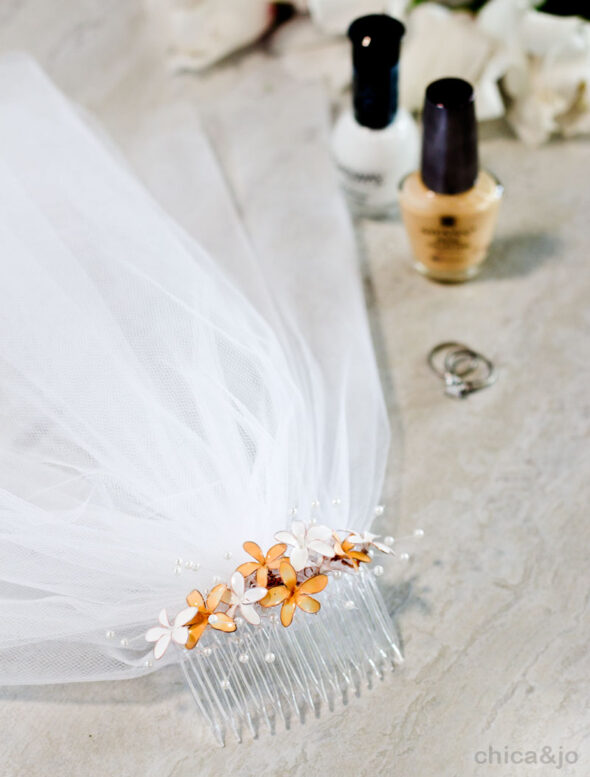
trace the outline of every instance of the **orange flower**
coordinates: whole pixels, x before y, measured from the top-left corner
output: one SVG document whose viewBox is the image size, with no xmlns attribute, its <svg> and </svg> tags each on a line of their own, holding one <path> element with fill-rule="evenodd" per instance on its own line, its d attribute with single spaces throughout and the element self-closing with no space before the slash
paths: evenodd
<svg viewBox="0 0 590 777">
<path fill-rule="evenodd" d="M 268 583 L 268 572 L 279 568 L 280 560 L 287 547 L 285 543 L 280 543 L 273 545 L 265 556 L 257 543 L 249 541 L 242 544 L 244 550 L 255 559 L 255 562 L 246 562 L 238 567 L 237 571 L 241 573 L 245 578 L 256 571 L 256 580 L 257 586 L 266 588 Z"/>
<path fill-rule="evenodd" d="M 355 550 L 355 545 L 347 539 L 341 541 L 337 535 L 334 535 L 334 540 L 335 556 L 336 560 L 341 560 L 346 562 L 353 566 L 357 570 L 360 563 L 370 563 L 372 560 L 371 556 L 364 552 L 359 550 Z"/>
<path fill-rule="evenodd" d="M 282 603 L 281 614 L 281 622 L 286 628 L 292 622 L 296 606 L 306 612 L 314 614 L 318 612 L 321 605 L 316 599 L 312 598 L 309 594 L 321 592 L 328 584 L 328 576 L 321 574 L 315 575 L 298 585 L 296 572 L 288 559 L 282 559 L 279 568 L 283 584 L 270 589 L 265 598 L 261 600 L 260 604 L 265 607 L 272 607 Z"/>
<path fill-rule="evenodd" d="M 227 632 L 232 632 L 236 630 L 236 623 L 224 612 L 214 612 L 219 605 L 226 590 L 225 584 L 218 584 L 212 588 L 207 597 L 206 602 L 198 590 L 194 590 L 185 598 L 190 607 L 194 608 L 195 612 L 191 620 L 187 623 L 189 635 L 185 647 L 190 650 L 195 647 L 208 625 L 215 629 Z"/>
</svg>

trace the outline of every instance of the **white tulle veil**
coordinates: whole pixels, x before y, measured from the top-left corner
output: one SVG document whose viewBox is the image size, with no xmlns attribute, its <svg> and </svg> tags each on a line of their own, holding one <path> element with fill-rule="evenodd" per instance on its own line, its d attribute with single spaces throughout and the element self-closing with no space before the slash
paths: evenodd
<svg viewBox="0 0 590 777">
<path fill-rule="evenodd" d="M 150 648 L 142 637 L 161 607 L 182 605 L 189 586 L 205 587 L 232 571 L 246 538 L 268 546 L 275 532 L 287 526 L 294 507 L 304 520 L 315 514 L 330 526 L 367 529 L 380 494 L 388 437 L 386 416 L 362 298 L 351 224 L 333 180 L 326 147 L 326 112 L 320 91 L 291 85 L 221 112 L 212 126 L 215 154 L 203 134 L 146 133 L 136 152 L 147 181 L 184 224 L 177 225 L 32 62 L 16 54 L 0 61 L 0 242 L 2 258 L 0 376 L 0 684 L 39 683 L 132 677 L 149 670 L 142 662 Z M 185 191 L 175 190 L 175 165 L 187 163 L 194 185 Z M 198 562 L 199 568 L 176 574 L 177 560 Z M 183 160 L 184 141 L 192 144 Z"/>
</svg>

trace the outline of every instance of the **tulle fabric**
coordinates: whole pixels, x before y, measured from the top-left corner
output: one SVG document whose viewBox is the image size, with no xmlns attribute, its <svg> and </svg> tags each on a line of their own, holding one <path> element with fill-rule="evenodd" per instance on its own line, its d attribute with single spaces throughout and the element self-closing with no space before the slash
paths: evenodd
<svg viewBox="0 0 590 777">
<path fill-rule="evenodd" d="M 369 525 L 381 486 L 387 446 L 387 422 L 358 279 L 351 226 L 333 179 L 324 141 L 327 124 L 323 98 L 316 90 L 294 86 L 220 112 L 215 128 L 216 154 L 197 125 L 189 134 L 157 122 L 138 144 L 136 162 L 151 190 L 178 215 L 184 229 L 171 218 L 31 61 L 17 54 L 0 60 L 0 248 L 2 257 L 0 383 L 0 684 L 111 679 L 141 675 L 149 647 L 142 638 L 162 607 L 181 609 L 188 590 L 209 588 L 215 576 L 225 580 L 242 559 L 241 543 L 249 539 L 267 547 L 297 506 L 298 517 L 361 530 Z M 200 569 L 174 574 L 178 559 L 197 561 Z"/>
</svg>

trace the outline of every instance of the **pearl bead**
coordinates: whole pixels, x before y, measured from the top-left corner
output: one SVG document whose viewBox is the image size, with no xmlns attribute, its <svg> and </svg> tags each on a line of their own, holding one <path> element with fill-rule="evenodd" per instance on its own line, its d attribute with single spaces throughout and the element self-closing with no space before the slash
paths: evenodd
<svg viewBox="0 0 590 777">
<path fill-rule="evenodd" d="M 129 643 L 127 638 L 122 638 L 120 641 L 120 645 L 123 647 L 127 647 Z"/>
<path fill-rule="evenodd" d="M 230 687 L 230 683 L 227 679 L 223 679 L 220 683 L 220 687 L 224 690 L 228 690 Z"/>
<path fill-rule="evenodd" d="M 347 600 L 344 604 L 345 609 L 350 610 L 355 609 L 355 603 L 351 600 Z"/>
<path fill-rule="evenodd" d="M 184 568 L 187 569 L 191 569 L 192 567 L 192 562 L 189 560 L 188 560 L 184 562 Z"/>
<path fill-rule="evenodd" d="M 110 640 L 114 639 L 115 635 L 115 632 L 112 630 L 108 630 L 105 635 L 106 639 Z"/>
<path fill-rule="evenodd" d="M 341 499 L 339 498 L 335 498 L 332 500 L 332 504 L 335 506 L 339 506 L 341 503 Z"/>
<path fill-rule="evenodd" d="M 399 556 L 400 561 L 406 562 L 410 560 L 410 556 L 408 553 L 404 552 L 405 553 L 401 553 Z"/>
<path fill-rule="evenodd" d="M 291 508 L 290 513 L 291 516 L 296 516 L 298 513 L 298 508 L 294 506 L 294 507 Z"/>
<path fill-rule="evenodd" d="M 342 575 L 342 571 L 340 570 L 335 570 L 333 574 L 334 579 L 338 580 L 341 579 Z"/>
<path fill-rule="evenodd" d="M 317 524 L 317 520 L 315 517 L 311 517 L 309 521 L 309 524 L 312 525 L 312 526 Z"/>
<path fill-rule="evenodd" d="M 178 566 L 182 566 L 183 563 L 183 559 L 181 558 L 177 558 L 176 561 L 176 565 Z"/>
<path fill-rule="evenodd" d="M 270 651 L 265 654 L 264 658 L 265 662 L 271 664 L 275 662 L 276 657 L 274 653 Z"/>
<path fill-rule="evenodd" d="M 374 513 L 376 517 L 382 516 L 384 512 L 384 506 L 382 505 L 377 505 L 375 508 Z"/>
<path fill-rule="evenodd" d="M 200 564 L 197 562 L 193 562 L 192 565 L 192 569 L 195 571 L 199 569 L 200 568 Z"/>
<path fill-rule="evenodd" d="M 244 623 L 244 618 L 240 617 L 242 616 L 238 616 L 234 618 L 234 623 L 235 623 L 237 627 L 241 627 Z"/>
<path fill-rule="evenodd" d="M 239 661 L 244 664 L 248 662 L 249 658 L 249 656 L 247 653 L 243 653 L 239 655 Z"/>
<path fill-rule="evenodd" d="M 229 551 L 228 551 L 224 553 L 224 559 L 226 560 L 230 560 L 232 557 L 232 553 Z"/>
<path fill-rule="evenodd" d="M 414 530 L 413 535 L 416 538 L 420 538 L 424 537 L 424 530 L 419 528 Z"/>
<path fill-rule="evenodd" d="M 379 577 L 383 575 L 384 571 L 384 570 L 383 566 L 379 565 L 378 565 L 374 568 L 373 572 L 376 577 Z"/>
<path fill-rule="evenodd" d="M 182 567 L 180 566 L 176 566 L 174 570 L 174 571 L 176 575 L 180 575 L 182 570 Z"/>
<path fill-rule="evenodd" d="M 150 668 L 153 666 L 153 662 L 152 661 L 148 659 L 149 660 L 144 661 L 144 667 L 146 668 Z"/>
<path fill-rule="evenodd" d="M 202 652 L 203 656 L 208 657 L 210 657 L 212 653 L 212 649 L 210 647 L 206 647 L 202 649 Z"/>
<path fill-rule="evenodd" d="M 395 540 L 393 536 L 392 536 L 389 535 L 384 538 L 384 543 L 389 546 L 391 546 L 394 544 Z"/>
<path fill-rule="evenodd" d="M 208 618 L 208 623 L 213 626 L 213 625 L 217 624 L 217 623 L 219 620 L 218 616 L 214 614 L 211 614 Z"/>
<path fill-rule="evenodd" d="M 313 508 L 317 508 L 320 506 L 320 502 L 317 500 L 313 500 L 311 504 L 312 509 Z"/>
<path fill-rule="evenodd" d="M 213 578 L 213 584 L 216 585 L 222 582 L 222 580 L 219 576 L 215 575 Z"/>
</svg>

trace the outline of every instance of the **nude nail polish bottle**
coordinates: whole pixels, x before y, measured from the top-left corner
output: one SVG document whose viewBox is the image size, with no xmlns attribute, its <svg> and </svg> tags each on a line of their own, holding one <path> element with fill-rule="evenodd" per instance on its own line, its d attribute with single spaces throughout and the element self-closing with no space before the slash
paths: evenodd
<svg viewBox="0 0 590 777">
<path fill-rule="evenodd" d="M 358 215 L 383 217 L 398 211 L 397 192 L 400 179 L 416 167 L 419 156 L 419 132 L 413 117 L 403 108 L 398 107 L 398 74 L 400 47 L 405 28 L 401 22 L 385 14 L 373 14 L 356 19 L 349 28 L 348 35 L 352 44 L 353 68 L 353 110 L 347 110 L 338 119 L 333 133 L 332 147 L 342 186 L 352 210 Z"/>
<path fill-rule="evenodd" d="M 467 82 L 457 78 L 444 78 L 430 84 L 426 90 L 423 117 L 423 135 L 421 169 L 408 175 L 400 185 L 399 198 L 402 215 L 414 254 L 416 270 L 433 279 L 445 282 L 461 282 L 476 276 L 486 259 L 495 228 L 503 187 L 491 173 L 479 168 L 473 87 Z"/>
</svg>

